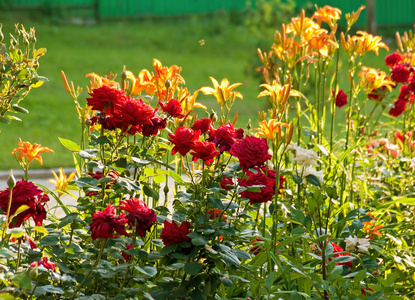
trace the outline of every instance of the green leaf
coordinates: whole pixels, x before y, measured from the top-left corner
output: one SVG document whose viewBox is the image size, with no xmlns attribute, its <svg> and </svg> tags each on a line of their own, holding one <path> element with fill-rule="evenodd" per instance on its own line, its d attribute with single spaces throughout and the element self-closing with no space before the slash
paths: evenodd
<svg viewBox="0 0 415 300">
<path fill-rule="evenodd" d="M 20 227 L 8 229 L 8 233 L 10 233 L 12 237 L 16 239 L 22 237 L 24 232 L 26 231 L 22 228 Z"/>
<path fill-rule="evenodd" d="M 74 221 L 72 220 L 75 220 L 78 215 L 78 213 L 74 212 L 75 213 L 70 213 L 70 214 L 62 218 L 58 226 L 59 229 L 63 227 L 72 222 Z"/>
<path fill-rule="evenodd" d="M 231 266 L 238 266 L 240 265 L 240 261 L 239 260 L 236 256 L 236 255 L 230 252 L 219 252 L 219 254 L 222 259 L 225 263 L 226 265 Z"/>
<path fill-rule="evenodd" d="M 330 280 L 333 281 L 334 281 L 341 275 L 343 271 L 343 267 L 341 265 L 337 265 L 337 267 L 336 265 L 332 271 L 331 270 L 329 277 L 330 275 Z"/>
<path fill-rule="evenodd" d="M 11 220 L 15 217 L 19 215 L 21 213 L 27 210 L 28 208 L 29 210 L 29 206 L 25 205 L 21 205 L 10 218 Z"/>
<path fill-rule="evenodd" d="M 42 238 L 39 242 L 40 245 L 45 246 L 54 246 L 58 244 L 59 242 L 59 236 L 58 238 L 57 234 L 49 234 Z"/>
<path fill-rule="evenodd" d="M 274 271 L 273 271 L 267 275 L 265 279 L 265 285 L 268 291 L 270 291 L 275 280 L 276 276 L 276 272 Z"/>
<path fill-rule="evenodd" d="M 316 176 L 314 175 L 310 175 L 312 174 L 308 175 L 307 174 L 306 179 L 310 184 L 320 187 L 320 182 Z"/>
<path fill-rule="evenodd" d="M 84 150 L 80 150 L 79 152 L 79 156 L 85 159 L 92 159 L 96 157 L 98 152 L 98 150 L 96 149 L 86 149 Z"/>
<path fill-rule="evenodd" d="M 157 201 L 159 200 L 159 196 L 158 192 L 157 192 L 153 189 L 147 185 L 144 185 L 143 188 L 143 190 L 145 194 L 146 195 L 152 198 Z"/>
<path fill-rule="evenodd" d="M 24 108 L 17 105 L 18 104 L 13 104 L 15 105 L 12 105 L 12 108 L 14 111 L 26 114 L 30 113 L 29 112 L 28 110 Z"/>
<path fill-rule="evenodd" d="M 359 230 L 363 228 L 364 226 L 363 222 L 360 220 L 358 219 L 356 219 L 352 221 L 351 229 L 352 228 L 356 230 Z"/>
<path fill-rule="evenodd" d="M 29 276 L 25 273 L 21 273 L 13 277 L 12 282 L 17 286 L 25 290 L 27 290 L 31 288 L 31 280 Z"/>
<path fill-rule="evenodd" d="M 182 184 L 186 182 L 183 180 L 181 176 L 174 172 L 170 170 L 169 174 L 174 180 L 176 182 L 180 184 Z"/>
<path fill-rule="evenodd" d="M 136 269 L 140 272 L 150 277 L 152 277 L 156 275 L 157 273 L 157 269 L 153 267 L 149 266 L 142 266 L 144 267 L 135 266 Z"/>
<path fill-rule="evenodd" d="M 45 290 L 47 292 L 55 294 L 64 294 L 64 290 L 61 288 L 56 286 L 50 285 L 45 285 L 47 286 L 42 286 L 43 290 Z"/>
<path fill-rule="evenodd" d="M 72 141 L 67 139 L 61 138 L 59 138 L 60 141 L 63 146 L 69 150 L 74 152 L 78 152 L 82 150 L 81 149 L 79 145 Z"/>
<path fill-rule="evenodd" d="M 178 244 L 171 244 L 169 245 L 164 247 L 160 250 L 160 254 L 164 256 L 165 255 L 166 255 L 172 252 L 177 249 Z"/>
<path fill-rule="evenodd" d="M 87 188 L 91 188 L 97 190 L 99 189 L 98 184 L 98 180 L 94 178 L 90 177 L 80 177 L 75 183 L 78 187 Z"/>
<path fill-rule="evenodd" d="M 203 266 L 201 263 L 197 262 L 187 262 L 184 267 L 185 272 L 190 275 L 197 275 L 201 270 Z"/>
<path fill-rule="evenodd" d="M 224 285 L 224 286 L 228 287 L 233 285 L 234 284 L 230 279 L 221 277 L 219 278 L 220 280 Z"/>
<path fill-rule="evenodd" d="M 295 174 L 292 174 L 293 181 L 298 184 L 302 184 L 303 180 L 301 177 Z"/>
<path fill-rule="evenodd" d="M 11 119 L 7 117 L 4 116 L 0 116 L 0 123 L 10 124 L 11 123 Z"/>
</svg>

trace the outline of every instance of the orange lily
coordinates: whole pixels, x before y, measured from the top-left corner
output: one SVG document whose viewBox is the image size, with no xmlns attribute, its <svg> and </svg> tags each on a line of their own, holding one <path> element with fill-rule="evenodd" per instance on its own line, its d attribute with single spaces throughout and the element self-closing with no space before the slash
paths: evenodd
<svg viewBox="0 0 415 300">
<path fill-rule="evenodd" d="M 230 81 L 226 78 L 222 79 L 220 86 L 217 81 L 217 80 L 212 77 L 210 77 L 211 80 L 214 86 L 214 88 L 210 87 L 202 87 L 200 90 L 203 94 L 208 95 L 214 95 L 217 100 L 217 102 L 221 104 L 222 106 L 226 105 L 226 101 L 230 99 L 231 103 L 232 102 L 234 101 L 236 97 L 242 99 L 243 99 L 243 96 L 238 92 L 231 91 L 235 88 L 243 84 L 237 83 L 230 85 Z"/>
<path fill-rule="evenodd" d="M 323 56 L 328 57 L 331 51 L 329 46 L 332 46 L 331 50 L 332 49 L 337 49 L 338 46 L 337 43 L 332 40 L 332 37 L 325 32 L 321 32 L 320 34 L 316 35 L 313 36 L 308 42 L 314 49 L 318 51 L 319 54 Z"/>
<path fill-rule="evenodd" d="M 92 90 L 103 86 L 107 86 L 111 88 L 119 88 L 119 84 L 115 81 L 116 75 L 115 75 L 111 73 L 110 74 L 106 76 L 102 76 L 98 75 L 95 73 L 89 73 L 85 76 L 88 77 L 92 77 L 91 82 L 90 80 L 89 88 Z"/>
<path fill-rule="evenodd" d="M 52 172 L 55 178 L 55 180 L 52 179 L 48 181 L 54 184 L 55 184 L 57 190 L 66 190 L 66 187 L 67 183 L 71 181 L 75 175 L 76 173 L 75 171 L 73 172 L 67 177 L 63 169 L 61 167 L 59 170 L 59 178 L 56 173 L 52 170 Z M 58 192 L 58 193 L 60 197 L 63 193 L 59 191 Z"/>
<path fill-rule="evenodd" d="M 13 151 L 12 154 L 20 161 L 24 160 L 25 157 L 28 163 L 32 162 L 35 158 L 42 166 L 43 161 L 41 155 L 40 157 L 40 153 L 46 152 L 50 152 L 53 153 L 54 151 L 46 147 L 42 147 L 41 145 L 36 143 L 32 144 L 28 142 L 24 142 L 19 138 L 18 148 L 17 146 Z"/>
<path fill-rule="evenodd" d="M 285 127 L 285 128 L 289 129 L 290 127 L 288 124 L 281 122 L 275 119 L 270 119 L 268 122 L 265 120 L 259 123 L 259 128 L 254 129 L 259 131 L 254 135 L 257 137 L 263 136 L 267 138 L 268 140 L 273 141 L 274 141 L 275 136 L 275 132 L 280 138 L 281 134 L 281 126 Z"/>
<path fill-rule="evenodd" d="M 321 23 L 323 22 L 327 23 L 330 27 L 331 28 L 333 28 L 333 25 L 339 20 L 342 13 L 340 9 L 336 8 L 326 5 L 324 7 L 318 8 L 315 4 L 316 10 L 316 11 L 312 17 L 313 18 L 314 18 L 321 27 Z"/>
<path fill-rule="evenodd" d="M 155 93 L 156 89 L 156 87 L 154 83 L 153 82 L 153 76 L 148 70 L 144 69 L 139 72 L 138 76 L 134 80 L 133 86 L 131 90 L 131 97 L 140 93 L 144 90 L 147 95 L 151 95 Z"/>
<path fill-rule="evenodd" d="M 325 29 L 321 29 L 319 25 L 315 22 L 309 18 L 308 18 L 303 15 L 302 14 L 301 18 L 296 17 L 291 19 L 293 20 L 286 27 L 286 32 L 287 34 L 292 33 L 294 33 L 294 35 L 298 35 L 300 36 L 302 41 L 306 41 L 310 39 L 312 37 L 316 30 L 322 30 L 326 31 Z"/>
</svg>

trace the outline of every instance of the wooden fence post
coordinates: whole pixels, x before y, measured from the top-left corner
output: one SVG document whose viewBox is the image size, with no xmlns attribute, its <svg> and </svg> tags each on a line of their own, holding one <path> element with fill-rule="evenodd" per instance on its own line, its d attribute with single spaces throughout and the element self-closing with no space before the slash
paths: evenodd
<svg viewBox="0 0 415 300">
<path fill-rule="evenodd" d="M 367 12 L 368 28 L 368 32 L 373 35 L 377 34 L 376 33 L 376 26 L 375 1 L 377 0 L 367 0 L 367 7 L 368 11 Z"/>
</svg>

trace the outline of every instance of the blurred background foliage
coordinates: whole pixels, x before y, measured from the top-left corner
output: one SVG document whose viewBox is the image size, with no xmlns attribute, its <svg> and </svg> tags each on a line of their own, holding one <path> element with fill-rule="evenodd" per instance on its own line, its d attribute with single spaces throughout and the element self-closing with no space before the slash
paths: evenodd
<svg viewBox="0 0 415 300">
<path fill-rule="evenodd" d="M 157 58 L 164 66 L 175 65 L 182 67 L 182 75 L 186 81 L 186 86 L 192 93 L 202 87 L 211 85 L 209 75 L 217 79 L 228 78 L 231 83 L 242 82 L 242 86 L 237 89 L 245 98 L 234 105 L 239 114 L 238 127 L 257 127 L 257 111 L 268 109 L 268 101 L 264 98 L 257 99 L 261 75 L 256 70 L 261 64 L 257 56 L 257 48 L 270 49 L 275 31 L 282 23 L 287 22 L 302 9 L 306 9 L 306 15 L 311 16 L 315 4 L 322 5 L 342 6 L 343 14 L 355 10 L 367 1 L 308 1 L 296 0 L 216 1 L 193 1 L 190 7 L 189 1 L 49 1 L 22 0 L 16 1 L 0 0 L 0 21 L 3 25 L 4 43 L 9 44 L 9 33 L 13 33 L 16 23 L 36 28 L 37 48 L 47 47 L 47 53 L 40 61 L 39 74 L 50 79 L 42 87 L 33 90 L 21 104 L 31 114 L 21 115 L 22 122 L 13 121 L 11 125 L 0 124 L 0 170 L 19 167 L 10 153 L 17 146 L 18 138 L 51 148 L 56 152 L 45 157 L 43 166 L 35 165 L 31 167 L 67 167 L 73 165 L 72 156 L 59 142 L 58 137 L 80 142 L 80 129 L 72 99 L 66 92 L 61 82 L 60 71 L 65 71 L 67 79 L 84 88 L 90 80 L 84 76 L 92 71 L 102 76 L 111 73 L 120 75 L 124 66 L 135 74 L 144 68 L 152 71 L 152 58 Z M 379 24 L 378 31 L 394 52 L 394 33 L 400 27 L 407 29 L 406 16 L 414 4 L 404 0 L 409 10 L 400 8 L 402 14 L 395 26 Z M 383 62 L 386 51 L 381 51 L 379 56 L 373 55 L 366 58 L 365 64 L 377 68 L 386 69 Z M 215 99 L 200 93 L 197 99 L 208 107 L 208 114 L 219 109 Z M 376 10 L 377 16 L 388 8 L 378 0 Z M 363 13 L 357 29 L 366 29 L 365 13 Z M 138 12 L 131 7 L 131 3 L 140 8 Z M 199 116 L 203 117 L 205 113 L 199 110 Z M 315 85 L 310 82 L 307 86 L 311 88 Z M 166 3 L 165 7 L 154 3 Z M 195 14 L 192 7 L 199 9 Z M 88 96 L 84 89 L 84 99 Z M 307 87 L 302 91 L 307 94 Z"/>
</svg>

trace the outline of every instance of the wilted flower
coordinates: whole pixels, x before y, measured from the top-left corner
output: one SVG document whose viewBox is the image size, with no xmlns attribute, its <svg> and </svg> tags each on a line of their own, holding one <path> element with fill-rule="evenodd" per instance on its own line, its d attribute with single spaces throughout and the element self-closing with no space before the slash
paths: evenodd
<svg viewBox="0 0 415 300">
<path fill-rule="evenodd" d="M 345 239 L 346 245 L 346 251 L 353 251 L 357 248 L 359 252 L 365 253 L 369 253 L 368 248 L 372 248 L 369 242 L 369 239 L 365 238 L 358 238 L 355 236 L 349 236 L 349 237 Z"/>
<path fill-rule="evenodd" d="M 55 263 L 51 262 L 48 257 L 43 257 L 42 260 L 33 262 L 30 264 L 30 268 L 31 267 L 43 266 L 45 269 L 52 270 L 54 273 L 55 271 Z"/>
<path fill-rule="evenodd" d="M 19 137 L 18 147 L 15 148 L 12 153 L 16 158 L 19 161 L 26 159 L 26 160 L 28 164 L 34 160 L 35 158 L 41 165 L 43 162 L 42 157 L 39 155 L 44 152 L 49 152 L 53 153 L 54 151 L 46 147 L 42 147 L 41 145 L 36 143 L 32 144 L 28 142 L 23 142 Z"/>
</svg>

